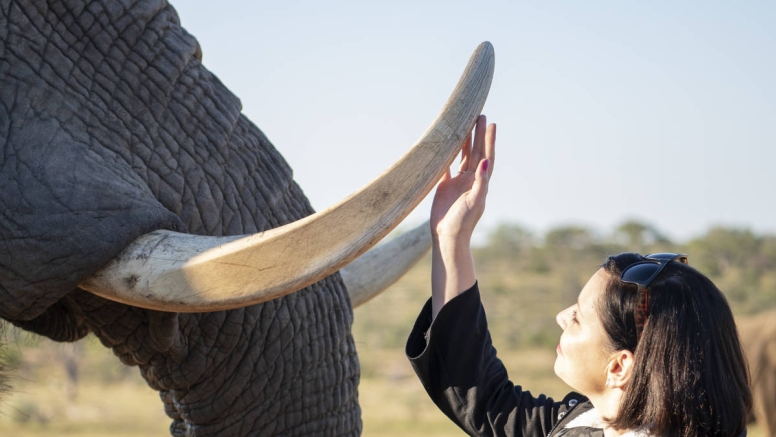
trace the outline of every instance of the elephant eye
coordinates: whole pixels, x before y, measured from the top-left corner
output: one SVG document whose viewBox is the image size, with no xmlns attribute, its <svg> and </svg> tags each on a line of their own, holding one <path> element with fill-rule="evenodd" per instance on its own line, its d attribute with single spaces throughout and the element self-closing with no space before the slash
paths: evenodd
<svg viewBox="0 0 776 437">
<path fill-rule="evenodd" d="M 197 40 L 195 47 L 195 51 L 193 55 L 201 64 L 202 60 L 203 54 L 201 46 Z"/>
</svg>

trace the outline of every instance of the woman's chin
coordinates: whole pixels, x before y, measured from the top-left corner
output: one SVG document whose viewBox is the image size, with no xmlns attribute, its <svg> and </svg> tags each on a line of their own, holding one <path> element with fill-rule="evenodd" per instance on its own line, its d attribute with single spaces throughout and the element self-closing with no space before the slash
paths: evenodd
<svg viewBox="0 0 776 437">
<path fill-rule="evenodd" d="M 562 380 L 564 379 L 562 375 L 561 369 L 561 365 L 560 361 L 561 359 L 560 354 L 558 357 L 557 355 L 554 365 L 554 372 L 558 378 Z"/>
<path fill-rule="evenodd" d="M 564 372 L 564 368 L 562 360 L 564 359 L 559 355 L 556 359 L 554 366 L 554 372 L 557 377 L 567 385 L 573 389 L 576 390 L 570 382 L 566 376 L 568 376 Z"/>
</svg>

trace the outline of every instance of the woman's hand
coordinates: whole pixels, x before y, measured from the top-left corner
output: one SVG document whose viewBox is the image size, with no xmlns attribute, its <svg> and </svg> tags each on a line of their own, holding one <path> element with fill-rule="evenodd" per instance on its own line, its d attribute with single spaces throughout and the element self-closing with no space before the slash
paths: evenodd
<svg viewBox="0 0 776 437">
<path fill-rule="evenodd" d="M 431 214 L 432 252 L 432 317 L 435 318 L 443 305 L 475 284 L 476 276 L 470 246 L 471 238 L 474 228 L 484 211 L 489 179 L 492 173 L 495 155 L 496 125 L 487 126 L 486 117 L 481 115 L 477 120 L 473 142 L 469 134 L 462 147 L 462 155 L 459 174 L 451 177 L 449 169 L 443 176 L 439 184 L 433 201 Z"/>
<path fill-rule="evenodd" d="M 432 236 L 436 239 L 450 239 L 458 241 L 469 241 L 476 224 L 484 212 L 485 202 L 489 180 L 494 168 L 496 128 L 495 123 L 486 127 L 487 121 L 485 116 L 481 115 L 477 120 L 473 143 L 470 134 L 466 139 L 462 147 L 462 156 L 458 174 L 452 177 L 449 170 L 444 174 L 437 188 L 432 207 L 430 220 Z"/>
</svg>

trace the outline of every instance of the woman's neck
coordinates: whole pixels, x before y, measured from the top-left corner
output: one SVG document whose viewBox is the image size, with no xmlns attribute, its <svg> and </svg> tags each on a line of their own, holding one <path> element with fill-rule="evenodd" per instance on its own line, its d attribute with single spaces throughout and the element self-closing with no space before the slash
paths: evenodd
<svg viewBox="0 0 776 437">
<path fill-rule="evenodd" d="M 613 418 L 617 416 L 622 398 L 623 390 L 619 388 L 607 388 L 602 392 L 593 396 L 588 396 L 589 400 L 599 413 L 601 418 Z M 604 437 L 617 437 L 622 435 L 628 431 L 626 430 L 618 430 L 608 427 L 604 421 Z"/>
</svg>

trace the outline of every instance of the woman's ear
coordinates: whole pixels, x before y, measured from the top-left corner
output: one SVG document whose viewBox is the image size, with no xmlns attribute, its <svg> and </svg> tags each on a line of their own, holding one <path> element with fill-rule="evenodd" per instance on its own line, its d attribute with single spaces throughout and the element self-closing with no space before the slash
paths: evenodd
<svg viewBox="0 0 776 437">
<path fill-rule="evenodd" d="M 606 386 L 609 388 L 617 388 L 624 389 L 630 381 L 635 364 L 635 359 L 633 353 L 627 350 L 621 350 L 614 353 L 606 369 Z"/>
</svg>

